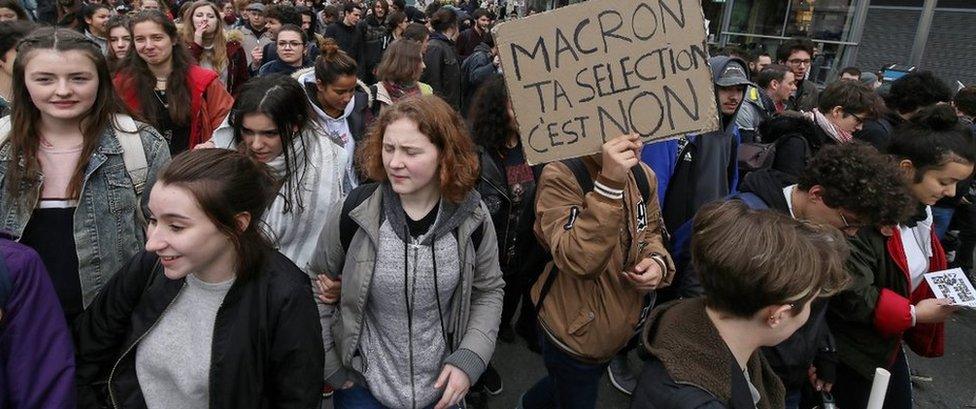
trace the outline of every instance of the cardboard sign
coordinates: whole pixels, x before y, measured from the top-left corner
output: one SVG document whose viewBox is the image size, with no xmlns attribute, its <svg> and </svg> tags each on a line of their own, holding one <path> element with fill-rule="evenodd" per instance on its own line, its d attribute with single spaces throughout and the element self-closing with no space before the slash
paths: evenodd
<svg viewBox="0 0 976 409">
<path fill-rule="evenodd" d="M 719 127 L 718 112 L 707 58 L 706 31 L 700 0 L 592 0 L 499 25 L 494 32 L 508 88 L 528 162 L 534 164 L 597 153 L 605 141 L 622 134 L 639 133 L 645 142 L 669 139 L 690 133 L 713 131 Z"/>
</svg>

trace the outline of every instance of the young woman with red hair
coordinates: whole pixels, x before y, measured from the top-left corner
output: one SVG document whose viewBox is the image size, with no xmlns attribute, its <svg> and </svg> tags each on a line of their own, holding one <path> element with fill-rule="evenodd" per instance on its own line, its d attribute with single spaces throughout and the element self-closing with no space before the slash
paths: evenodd
<svg viewBox="0 0 976 409">
<path fill-rule="evenodd" d="M 394 407 L 437 408 L 458 407 L 473 382 L 478 379 L 492 356 L 502 308 L 503 285 L 494 228 L 487 210 L 474 187 L 478 178 L 477 156 L 462 120 L 447 103 L 435 96 L 420 96 L 403 99 L 383 111 L 359 152 L 363 169 L 375 183 L 359 186 L 335 209 L 322 234 L 323 251 L 311 262 L 311 271 L 330 279 L 320 281 L 319 297 L 325 347 L 327 382 L 335 388 L 335 408 Z M 337 308 L 325 287 L 341 276 L 341 310 Z"/>
</svg>

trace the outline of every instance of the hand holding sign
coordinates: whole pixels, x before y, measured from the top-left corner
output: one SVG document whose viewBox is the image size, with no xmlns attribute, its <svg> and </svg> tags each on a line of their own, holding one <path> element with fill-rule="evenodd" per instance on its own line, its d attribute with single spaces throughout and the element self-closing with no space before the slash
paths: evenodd
<svg viewBox="0 0 976 409">
<path fill-rule="evenodd" d="M 694 132 L 705 132 L 717 129 L 719 124 L 712 81 L 707 61 L 704 21 L 699 0 L 595 0 L 564 7 L 553 11 L 499 25 L 494 32 L 528 162 L 533 164 L 596 153 L 603 143 L 618 135 L 636 133 L 646 142 L 671 138 Z"/>
<path fill-rule="evenodd" d="M 621 135 L 605 143 L 602 148 L 602 165 L 601 174 L 605 177 L 615 182 L 625 184 L 631 168 L 639 163 L 641 143 L 638 134 L 631 134 L 629 135 Z"/>
</svg>

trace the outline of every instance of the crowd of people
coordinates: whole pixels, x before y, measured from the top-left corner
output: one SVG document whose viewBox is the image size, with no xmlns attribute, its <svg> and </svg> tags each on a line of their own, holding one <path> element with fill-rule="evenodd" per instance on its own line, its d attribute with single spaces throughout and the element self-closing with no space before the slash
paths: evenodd
<svg viewBox="0 0 976 409">
<path fill-rule="evenodd" d="M 891 371 L 884 409 L 913 407 L 906 348 L 926 358 L 945 353 L 945 322 L 959 308 L 934 296 L 923 275 L 956 266 L 972 274 L 976 232 L 976 125 L 976 86 L 953 91 L 931 72 L 913 72 L 882 86 L 877 75 L 848 66 L 825 86 L 807 78 L 817 51 L 808 38 L 785 40 L 773 56 L 732 47 L 714 50 L 709 62 L 721 126 L 716 131 L 645 143 L 638 134 L 607 139 L 597 154 L 545 164 L 529 165 L 490 29 L 505 11 L 494 2 L 433 3 L 421 11 L 401 0 L 276 2 L 58 1 L 55 7 L 0 1 L 0 407 L 314 408 L 330 397 L 335 408 L 457 408 L 481 405 L 502 391 L 506 376 L 494 368 L 496 342 L 525 342 L 546 368 L 546 375 L 520 393 L 519 408 L 597 408 L 603 375 L 638 408 L 757 408 L 866 407 L 875 367 Z M 639 355 L 643 368 L 630 368 L 631 354 Z"/>
</svg>

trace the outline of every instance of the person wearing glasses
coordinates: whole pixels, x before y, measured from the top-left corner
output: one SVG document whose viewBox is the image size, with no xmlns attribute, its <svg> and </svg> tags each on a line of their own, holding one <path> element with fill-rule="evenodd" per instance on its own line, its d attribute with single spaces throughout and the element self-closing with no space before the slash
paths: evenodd
<svg viewBox="0 0 976 409">
<path fill-rule="evenodd" d="M 777 145 L 776 161 L 795 164 L 800 168 L 825 145 L 850 143 L 854 141 L 853 133 L 861 129 L 865 122 L 878 117 L 882 112 L 883 101 L 871 88 L 857 81 L 839 81 L 830 85 L 821 93 L 818 106 L 809 111 L 801 113 L 802 117 L 815 125 L 812 134 L 801 138 L 794 138 Z"/>
<path fill-rule="evenodd" d="M 798 111 L 809 111 L 817 106 L 820 95 L 815 83 L 806 79 L 812 65 L 815 47 L 814 43 L 809 38 L 794 38 L 783 43 L 778 49 L 777 58 L 780 64 L 786 65 L 795 76 L 797 89 L 796 93 L 790 98 L 787 109 Z"/>
<path fill-rule="evenodd" d="M 262 65 L 258 72 L 258 76 L 264 76 L 272 74 L 281 74 L 290 75 L 300 69 L 308 67 L 312 65 L 312 61 L 308 59 L 305 52 L 306 34 L 300 27 L 290 24 L 285 24 L 280 28 L 275 41 L 278 58 Z"/>
<path fill-rule="evenodd" d="M 757 210 L 769 209 L 796 219 L 834 227 L 848 236 L 855 236 L 863 226 L 895 225 L 914 212 L 914 200 L 903 184 L 902 172 L 888 156 L 865 144 L 844 144 L 825 147 L 815 156 L 801 173 L 795 176 L 773 169 L 758 170 L 748 174 L 740 185 L 740 192 L 729 199 L 744 202 L 749 208 Z M 786 409 L 813 406 L 801 403 L 804 389 L 829 392 L 835 380 L 836 366 L 836 350 L 831 332 L 826 322 L 827 303 L 824 298 L 813 302 L 809 319 L 796 333 L 777 345 L 761 350 L 786 388 Z M 674 252 L 677 271 L 676 284 L 682 286 L 681 295 L 686 298 L 700 296 L 705 293 L 697 271 L 691 260 L 691 242 L 699 231 L 693 229 L 693 222 L 689 221 L 673 235 Z"/>
</svg>

